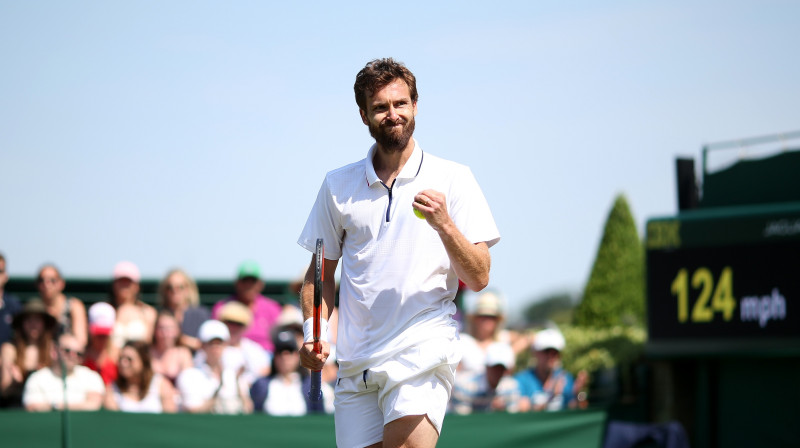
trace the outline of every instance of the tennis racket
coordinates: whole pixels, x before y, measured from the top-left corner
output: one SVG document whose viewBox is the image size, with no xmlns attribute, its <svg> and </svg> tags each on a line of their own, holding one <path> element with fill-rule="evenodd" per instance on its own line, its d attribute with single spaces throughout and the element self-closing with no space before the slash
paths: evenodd
<svg viewBox="0 0 800 448">
<path fill-rule="evenodd" d="M 324 251 L 323 238 L 316 239 L 315 261 L 314 282 L 313 327 L 313 348 L 316 353 L 321 353 L 320 332 L 320 326 L 322 294 L 324 271 Z M 309 400 L 316 402 L 322 400 L 321 383 L 321 371 L 311 371 L 311 381 L 309 393 Z"/>
</svg>

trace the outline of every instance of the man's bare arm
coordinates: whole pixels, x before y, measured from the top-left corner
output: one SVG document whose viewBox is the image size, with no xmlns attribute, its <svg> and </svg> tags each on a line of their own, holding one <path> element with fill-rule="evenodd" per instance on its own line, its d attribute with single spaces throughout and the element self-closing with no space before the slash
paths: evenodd
<svg viewBox="0 0 800 448">
<path fill-rule="evenodd" d="M 338 264 L 338 260 L 330 260 L 326 259 L 324 263 L 322 300 L 320 316 L 325 319 L 329 319 L 334 307 L 335 298 L 335 271 Z M 315 257 L 312 255 L 310 264 L 306 273 L 300 295 L 303 314 L 305 321 L 313 316 L 314 294 L 314 279 Z M 317 354 L 313 352 L 312 343 L 306 343 L 300 348 L 301 362 L 303 366 L 312 370 L 320 370 L 330 352 L 330 345 L 326 342 L 322 340 L 322 354 Z"/>
</svg>

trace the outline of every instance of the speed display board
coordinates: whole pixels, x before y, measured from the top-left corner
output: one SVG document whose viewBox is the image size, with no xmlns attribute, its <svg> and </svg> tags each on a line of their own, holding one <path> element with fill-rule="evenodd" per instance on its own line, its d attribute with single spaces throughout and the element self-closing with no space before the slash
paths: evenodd
<svg viewBox="0 0 800 448">
<path fill-rule="evenodd" d="M 703 210 L 682 213 L 676 217 L 650 220 L 647 226 L 647 283 L 649 336 L 648 349 L 652 352 L 671 354 L 754 352 L 765 350 L 800 350 L 800 218 L 800 205 L 779 207 L 737 207 L 726 212 Z"/>
</svg>

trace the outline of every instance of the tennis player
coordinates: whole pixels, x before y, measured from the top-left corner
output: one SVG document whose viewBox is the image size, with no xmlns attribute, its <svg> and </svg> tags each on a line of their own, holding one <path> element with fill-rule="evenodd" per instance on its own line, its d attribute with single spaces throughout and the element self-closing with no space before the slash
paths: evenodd
<svg viewBox="0 0 800 448">
<path fill-rule="evenodd" d="M 313 254 L 317 238 L 324 238 L 325 260 L 322 317 L 329 317 L 333 309 L 335 291 L 334 272 L 341 257 L 342 262 L 336 356 L 340 368 L 335 388 L 335 423 L 337 447 L 434 447 L 438 440 L 460 357 L 454 299 L 460 278 L 469 288 L 479 291 L 489 283 L 491 246 L 499 241 L 500 236 L 485 197 L 468 167 L 426 153 L 413 137 L 418 96 L 414 75 L 402 64 L 389 58 L 370 61 L 357 75 L 354 88 L 360 116 L 375 141 L 364 159 L 327 173 L 298 242 Z M 314 265 L 313 256 L 302 289 L 305 343 L 300 352 L 303 366 L 319 371 L 330 352 L 329 343 L 323 342 L 321 355 L 313 352 L 312 324 Z M 327 324 L 323 321 L 322 336 Z"/>
</svg>

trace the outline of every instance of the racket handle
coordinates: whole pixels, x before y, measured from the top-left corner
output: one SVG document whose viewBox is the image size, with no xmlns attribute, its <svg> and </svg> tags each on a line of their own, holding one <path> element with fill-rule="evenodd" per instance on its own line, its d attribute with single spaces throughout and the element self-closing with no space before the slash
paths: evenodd
<svg viewBox="0 0 800 448">
<path fill-rule="evenodd" d="M 309 394 L 309 399 L 313 402 L 318 402 L 322 399 L 321 382 L 321 371 L 311 371 L 311 380 Z"/>
</svg>

